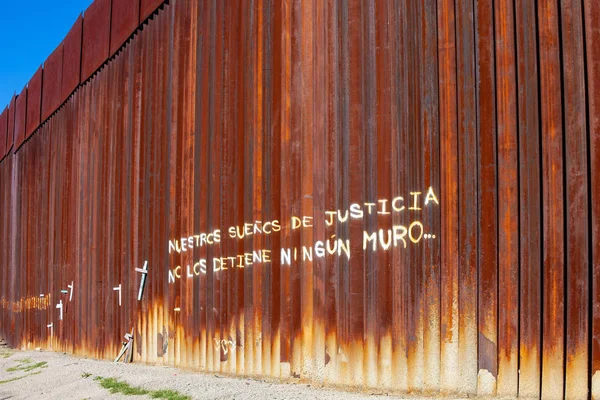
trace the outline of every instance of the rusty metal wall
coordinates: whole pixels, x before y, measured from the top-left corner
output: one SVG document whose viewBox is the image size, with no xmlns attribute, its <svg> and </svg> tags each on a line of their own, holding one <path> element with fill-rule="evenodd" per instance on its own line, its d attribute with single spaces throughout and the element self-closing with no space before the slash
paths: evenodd
<svg viewBox="0 0 600 400">
<path fill-rule="evenodd" d="M 122 1 L 99 0 L 94 12 L 109 20 L 118 14 L 118 26 L 88 32 L 80 17 L 64 44 L 64 57 L 45 68 L 41 86 L 52 85 L 52 96 L 27 87 L 0 116 L 0 149 L 8 154 L 0 165 L 0 335 L 17 347 L 49 349 L 108 359 L 115 358 L 124 334 L 134 329 L 135 361 L 190 367 L 199 370 L 246 376 L 299 377 L 322 383 L 429 394 L 469 394 L 555 398 L 600 398 L 600 175 L 600 3 L 593 0 L 360 1 L 241 0 L 237 2 L 172 0 L 151 14 L 161 2 L 145 0 L 134 6 Z M 21 108 L 42 105 L 42 124 L 24 144 L 41 111 Z M 148 272 L 141 301 L 138 294 L 145 264 Z M 143 23 L 127 38 L 137 14 Z M 46 81 L 51 70 L 63 83 Z M 82 71 L 71 61 L 83 57 Z M 88 33 L 98 38 L 86 44 Z"/>
</svg>

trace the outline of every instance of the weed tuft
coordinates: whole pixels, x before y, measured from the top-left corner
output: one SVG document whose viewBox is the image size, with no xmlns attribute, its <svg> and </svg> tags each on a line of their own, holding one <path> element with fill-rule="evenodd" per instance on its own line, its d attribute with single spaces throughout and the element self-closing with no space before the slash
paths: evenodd
<svg viewBox="0 0 600 400">
<path fill-rule="evenodd" d="M 83 372 L 81 375 L 81 377 L 85 379 L 91 376 L 92 375 L 91 373 Z"/>
<path fill-rule="evenodd" d="M 156 399 L 175 400 L 191 400 L 191 396 L 184 395 L 176 391 L 168 389 L 162 389 L 164 390 L 160 390 L 154 391 L 151 395 L 151 397 Z"/>
<path fill-rule="evenodd" d="M 23 367 L 23 371 L 28 372 L 29 372 L 38 368 L 46 368 L 47 366 L 47 362 L 40 362 L 29 366 L 26 366 L 24 369 Z"/>
<path fill-rule="evenodd" d="M 97 379 L 102 387 L 108 390 L 113 394 L 120 393 L 126 395 L 145 395 L 150 393 L 149 391 L 139 387 L 134 387 L 123 381 L 121 381 L 115 378 L 109 378 L 97 377 L 100 379 Z"/>
<path fill-rule="evenodd" d="M 23 363 L 23 360 L 21 360 L 22 363 L 16 366 L 7 368 L 6 371 L 9 372 L 14 372 L 19 371 L 30 372 L 38 368 L 46 368 L 47 366 L 47 362 L 40 362 L 35 364 L 31 364 L 31 360 L 28 361 L 30 362 Z"/>
<path fill-rule="evenodd" d="M 17 377 L 5 380 L 1 380 L 0 383 L 1 384 L 3 384 L 18 380 L 25 378 L 28 375 L 24 375 L 24 376 Z"/>
<path fill-rule="evenodd" d="M 0 384 L 3 384 L 19 380 L 27 377 L 33 375 L 40 374 L 41 372 L 42 371 L 39 371 L 35 372 L 18 377 L 13 378 L 5 380 L 0 381 Z"/>
<path fill-rule="evenodd" d="M 167 389 L 152 391 L 140 387 L 130 386 L 127 382 L 119 380 L 115 378 L 106 378 L 98 376 L 93 379 L 99 382 L 102 387 L 108 390 L 113 394 L 120 393 L 126 395 L 150 395 L 153 399 L 176 400 L 191 400 L 190 396 L 185 395 L 173 390 Z"/>
</svg>

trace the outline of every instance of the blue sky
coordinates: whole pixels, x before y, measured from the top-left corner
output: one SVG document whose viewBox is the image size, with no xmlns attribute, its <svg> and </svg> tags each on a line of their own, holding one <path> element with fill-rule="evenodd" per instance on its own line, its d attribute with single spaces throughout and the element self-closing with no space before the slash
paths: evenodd
<svg viewBox="0 0 600 400">
<path fill-rule="evenodd" d="M 0 66 L 0 112 L 8 104 L 14 92 L 19 93 L 40 66 L 63 39 L 80 13 L 91 4 L 93 0 L 62 0 L 58 1 L 38 0 L 0 0 L 2 4 L 2 11 L 0 15 Z"/>
</svg>

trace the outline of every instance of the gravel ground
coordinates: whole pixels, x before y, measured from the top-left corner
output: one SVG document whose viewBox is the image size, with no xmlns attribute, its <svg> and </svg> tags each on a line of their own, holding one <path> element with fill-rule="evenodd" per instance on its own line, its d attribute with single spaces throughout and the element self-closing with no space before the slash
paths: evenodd
<svg viewBox="0 0 600 400">
<path fill-rule="evenodd" d="M 166 389 L 173 389 L 197 399 L 341 399 L 355 399 L 402 398 L 393 396 L 363 393 L 350 393 L 327 388 L 317 387 L 304 383 L 277 383 L 252 379 L 240 379 L 186 371 L 171 367 L 116 363 L 91 359 L 79 358 L 61 353 L 34 351 L 17 351 L 4 348 L 0 350 L 0 400 L 11 399 L 85 399 L 126 398 L 130 400 L 150 399 L 150 396 L 136 396 L 112 395 L 94 380 L 95 376 L 112 377 L 124 380 L 131 385 L 151 390 Z M 29 370 L 6 371 L 19 365 L 32 366 L 44 362 L 48 364 Z"/>
</svg>

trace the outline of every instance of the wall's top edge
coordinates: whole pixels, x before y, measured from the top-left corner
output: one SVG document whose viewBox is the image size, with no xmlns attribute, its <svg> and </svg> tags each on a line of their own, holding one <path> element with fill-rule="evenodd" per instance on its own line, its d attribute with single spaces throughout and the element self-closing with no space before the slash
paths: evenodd
<svg viewBox="0 0 600 400">
<path fill-rule="evenodd" d="M 166 0 L 96 0 L 79 16 L 66 36 L 51 53 L 18 96 L 13 96 L 11 103 L 4 108 L 0 123 L 5 120 L 6 130 L 0 130 L 0 162 L 11 153 L 12 148 L 17 149 L 48 119 L 53 115 L 75 90 L 94 74 L 97 70 L 125 44 L 127 40 Z"/>
</svg>

